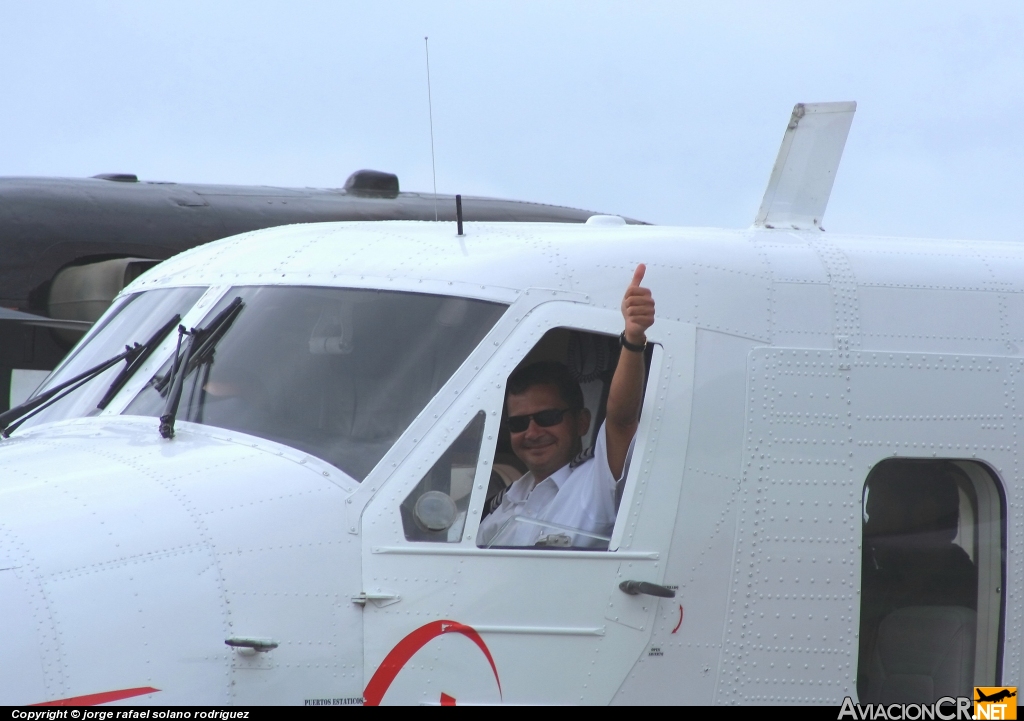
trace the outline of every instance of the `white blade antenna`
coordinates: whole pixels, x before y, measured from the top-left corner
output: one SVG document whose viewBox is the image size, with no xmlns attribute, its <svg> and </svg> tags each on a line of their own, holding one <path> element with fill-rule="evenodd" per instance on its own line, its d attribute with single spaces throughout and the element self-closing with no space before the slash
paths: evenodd
<svg viewBox="0 0 1024 721">
<path fill-rule="evenodd" d="M 430 78 L 429 49 L 428 36 L 424 37 L 425 44 L 426 62 L 428 90 L 428 112 L 430 128 L 431 149 L 433 184 L 435 219 L 436 223 L 438 220 L 437 201 L 436 168 L 434 148 L 434 139 L 432 121 L 432 103 Z"/>
<path fill-rule="evenodd" d="M 802 103 L 795 105 L 758 213 L 753 224 L 757 227 L 797 229 L 802 230 L 822 229 L 821 224 L 856 109 L 856 102 Z"/>
</svg>

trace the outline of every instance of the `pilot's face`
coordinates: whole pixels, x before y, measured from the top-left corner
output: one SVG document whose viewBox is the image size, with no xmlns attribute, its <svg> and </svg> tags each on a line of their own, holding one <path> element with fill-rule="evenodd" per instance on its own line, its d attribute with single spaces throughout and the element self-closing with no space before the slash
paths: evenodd
<svg viewBox="0 0 1024 721">
<path fill-rule="evenodd" d="M 566 412 L 559 423 L 546 427 L 539 426 L 533 419 L 525 431 L 510 434 L 512 449 L 539 481 L 544 479 L 571 461 L 579 450 L 581 436 L 587 432 L 590 420 L 589 413 L 585 410 L 575 412 Z M 522 394 L 508 396 L 507 406 L 509 416 L 531 415 L 546 410 L 560 410 L 568 407 L 555 386 L 545 384 L 528 387 Z"/>
</svg>

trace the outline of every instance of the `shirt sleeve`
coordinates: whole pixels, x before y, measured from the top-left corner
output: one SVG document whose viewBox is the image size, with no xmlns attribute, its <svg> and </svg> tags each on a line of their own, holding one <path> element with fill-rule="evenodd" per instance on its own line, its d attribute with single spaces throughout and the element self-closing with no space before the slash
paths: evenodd
<svg viewBox="0 0 1024 721">
<path fill-rule="evenodd" d="M 486 547 L 494 538 L 502 526 L 515 511 L 515 505 L 512 500 L 512 496 L 521 497 L 516 492 L 520 490 L 521 485 L 526 475 L 516 481 L 503 493 L 500 505 L 496 508 L 481 521 L 476 539 L 478 547 Z"/>
<path fill-rule="evenodd" d="M 619 478 L 615 478 L 608 464 L 606 432 L 605 423 L 602 423 L 597 435 L 594 448 L 594 461 L 599 464 L 597 472 L 603 483 L 610 483 L 613 488 L 627 477 L 636 440 L 636 435 L 631 439 L 624 464 L 622 473 Z"/>
<path fill-rule="evenodd" d="M 631 443 L 622 475 L 620 479 L 615 478 L 608 463 L 605 425 L 603 422 L 597 433 L 594 448 L 594 455 L 591 462 L 593 469 L 588 491 L 590 498 L 585 504 L 593 528 L 610 528 L 614 523 L 619 495 L 617 491 L 627 472 L 633 448 Z"/>
</svg>

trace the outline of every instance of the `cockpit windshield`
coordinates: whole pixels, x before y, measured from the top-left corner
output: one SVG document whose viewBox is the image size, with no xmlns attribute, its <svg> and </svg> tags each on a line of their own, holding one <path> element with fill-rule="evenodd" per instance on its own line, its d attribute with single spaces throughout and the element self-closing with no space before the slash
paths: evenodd
<svg viewBox="0 0 1024 721">
<path fill-rule="evenodd" d="M 175 316 L 183 316 L 205 292 L 206 287 L 186 287 L 152 290 L 134 294 L 122 299 L 105 316 L 98 327 L 79 345 L 38 390 L 37 394 L 59 385 L 124 350 L 126 346 L 146 342 Z M 125 364 L 118 364 L 92 379 L 69 395 L 57 401 L 25 422 L 23 428 L 48 422 L 92 415 L 99 413 L 98 405 Z"/>
<path fill-rule="evenodd" d="M 470 299 L 391 291 L 283 286 L 233 288 L 210 312 L 205 323 L 240 298 L 241 308 L 213 346 L 188 365 L 182 388 L 177 419 L 248 433 L 301 449 L 334 465 L 361 482 L 488 332 L 506 309 L 505 305 Z M 164 411 L 171 367 L 169 359 L 123 413 L 159 417 Z"/>
</svg>

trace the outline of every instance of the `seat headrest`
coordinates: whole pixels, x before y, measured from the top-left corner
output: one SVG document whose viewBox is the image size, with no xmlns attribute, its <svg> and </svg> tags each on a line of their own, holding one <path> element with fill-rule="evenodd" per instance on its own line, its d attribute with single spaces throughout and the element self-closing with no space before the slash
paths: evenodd
<svg viewBox="0 0 1024 721">
<path fill-rule="evenodd" d="M 882 463 L 873 470 L 867 482 L 867 520 L 864 527 L 864 536 L 873 538 L 917 536 L 934 542 L 949 543 L 955 536 L 958 528 L 960 496 L 956 479 L 959 469 L 946 462 L 906 460 L 890 460 Z"/>
</svg>

